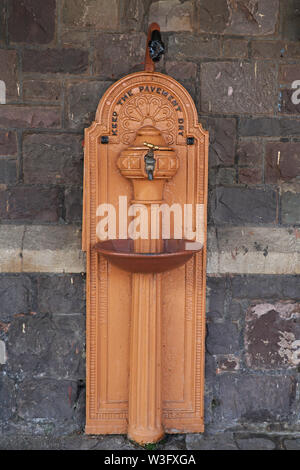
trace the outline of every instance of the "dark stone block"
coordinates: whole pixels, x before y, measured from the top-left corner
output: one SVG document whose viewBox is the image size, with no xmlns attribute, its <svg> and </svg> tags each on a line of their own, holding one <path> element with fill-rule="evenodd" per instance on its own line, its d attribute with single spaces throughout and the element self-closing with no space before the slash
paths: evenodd
<svg viewBox="0 0 300 470">
<path fill-rule="evenodd" d="M 68 27 L 82 29 L 92 28 L 91 29 L 114 31 L 118 30 L 119 22 L 119 9 L 124 3 L 117 0 L 103 0 L 99 1 L 91 0 L 67 0 L 63 2 L 62 15 L 63 23 Z M 129 3 L 132 3 L 127 0 L 126 3 L 126 8 L 130 7 Z"/>
<path fill-rule="evenodd" d="M 174 62 L 167 61 L 166 66 L 166 73 L 174 78 L 178 81 L 188 90 L 192 97 L 195 102 L 196 98 L 196 90 L 195 86 L 196 82 L 197 66 L 194 62 L 187 62 L 183 61 L 179 62 L 178 61 Z"/>
<path fill-rule="evenodd" d="M 163 32 L 174 31 L 178 32 L 185 31 L 193 31 L 193 27 L 196 23 L 195 18 L 195 2 L 190 0 L 185 1 L 183 2 L 179 0 L 155 0 L 149 3 L 151 3 L 147 17 L 149 24 L 153 23 L 159 23 Z"/>
<path fill-rule="evenodd" d="M 286 450 L 300 450 L 300 439 L 295 439 L 289 438 L 284 440 L 284 446 Z"/>
<path fill-rule="evenodd" d="M 216 185 L 232 185 L 236 183 L 236 169 L 234 168 L 222 168 L 218 167 L 220 168 L 214 168 L 209 170 L 209 187 Z"/>
<path fill-rule="evenodd" d="M 88 51 L 78 49 L 67 48 L 63 49 L 32 50 L 30 49 L 23 51 L 23 72 L 50 73 L 82 74 L 88 71 Z"/>
<path fill-rule="evenodd" d="M 14 315 L 29 313 L 36 308 L 35 301 L 36 292 L 35 291 L 35 285 L 31 277 L 24 274 L 20 275 L 4 274 L 0 274 L 0 320 L 4 322 L 9 322 L 13 320 Z"/>
<path fill-rule="evenodd" d="M 226 0 L 197 0 L 196 3 L 198 14 L 199 29 L 201 32 L 212 33 L 223 33 L 225 30 L 230 18 L 230 11 Z"/>
<path fill-rule="evenodd" d="M 83 277 L 79 274 L 74 274 L 70 275 L 40 275 L 38 279 L 38 311 L 48 313 L 64 314 L 71 313 L 81 313 L 85 312 L 85 285 Z"/>
<path fill-rule="evenodd" d="M 252 0 L 243 0 L 245 1 L 233 2 L 227 2 L 230 13 L 230 19 L 229 24 L 226 29 L 226 33 L 232 34 L 249 35 L 259 36 L 262 35 L 267 36 L 276 32 L 276 28 L 278 24 L 279 8 L 279 0 L 256 0 L 254 4 Z"/>
<path fill-rule="evenodd" d="M 243 302 L 232 300 L 226 306 L 226 313 L 228 317 L 229 318 L 233 321 L 239 321 L 244 315 L 243 311 L 245 310 L 243 303 Z M 248 302 L 246 301 L 245 301 L 246 303 Z"/>
<path fill-rule="evenodd" d="M 204 112 L 238 114 L 274 114 L 277 100 L 277 90 L 276 67 L 272 64 L 259 61 L 254 64 L 245 62 L 238 63 L 232 62 L 207 62 L 201 64 L 201 111 Z"/>
<path fill-rule="evenodd" d="M 300 38 L 300 4 L 299 0 L 284 0 L 284 7 L 282 10 L 283 13 L 282 18 L 282 27 L 281 25 L 283 39 L 287 40 L 298 41 Z"/>
<path fill-rule="evenodd" d="M 272 40 L 273 41 L 254 41 L 251 43 L 252 51 L 252 57 L 262 59 L 282 59 L 295 58 L 299 58 L 300 54 L 300 47 L 299 42 L 276 41 Z"/>
<path fill-rule="evenodd" d="M 211 212 L 214 222 L 218 224 L 221 223 L 239 224 L 252 223 L 256 224 L 263 223 L 276 223 L 276 217 L 277 199 L 275 191 L 267 188 L 263 189 L 251 189 L 238 187 L 234 188 L 224 187 L 220 187 L 216 189 L 216 200 L 215 207 L 211 207 Z"/>
<path fill-rule="evenodd" d="M 83 434 L 78 432 L 73 434 L 57 436 L 52 435 L 48 432 L 47 434 L 38 436 L 34 435 L 18 434 L 8 434 L 0 435 L 0 449 L 7 450 L 84 450 L 136 450 L 137 446 L 133 444 L 123 435 L 100 435 L 96 436 Z M 185 435 L 168 436 L 164 439 L 163 444 L 159 444 L 159 448 L 169 449 L 172 450 L 169 446 L 174 444 L 176 449 L 182 449 L 179 445 L 184 439 Z"/>
<path fill-rule="evenodd" d="M 0 131 L 0 156 L 6 156 L 15 155 L 17 152 L 17 142 L 16 133 L 12 131 L 6 131 L 2 130 L 4 131 Z"/>
<path fill-rule="evenodd" d="M 279 82 L 283 84 L 287 84 L 287 85 L 291 86 L 292 82 L 299 80 L 300 74 L 300 65 L 298 64 L 284 64 L 279 66 Z"/>
<path fill-rule="evenodd" d="M 285 46 L 286 52 L 284 53 L 284 57 L 293 59 L 294 58 L 299 58 L 300 54 L 300 46 L 299 41 L 294 41 L 296 42 L 292 42 L 286 43 L 285 41 Z M 300 2 L 299 4 L 299 12 L 300 10 Z M 300 0 L 296 0 L 298 1 Z"/>
<path fill-rule="evenodd" d="M 7 203 L 8 195 L 7 191 L 0 191 L 0 220 L 8 217 L 7 212 Z"/>
<path fill-rule="evenodd" d="M 26 435 L 17 433 L 8 433 L 4 434 L 0 434 L 0 450 L 14 450 L 18 451 L 33 450 L 57 450 L 62 449 L 62 442 L 60 438 L 54 437 L 48 434 L 41 436 L 37 436 L 29 434 Z"/>
<path fill-rule="evenodd" d="M 275 304 L 265 303 L 254 305 L 248 310 L 246 317 L 245 342 L 246 356 L 247 365 L 251 368 L 256 369 L 276 369 L 296 367 L 300 362 L 299 354 L 296 339 L 300 337 L 300 322 L 299 318 L 300 308 L 300 303 L 293 303 L 279 302 Z"/>
<path fill-rule="evenodd" d="M 205 395 L 207 396 L 211 394 L 209 393 L 213 387 L 215 379 L 216 373 L 216 364 L 215 357 L 208 352 L 206 352 L 205 355 L 205 387 L 206 391 Z M 207 408 L 206 412 L 207 411 L 209 413 Z M 206 333 L 207 335 L 207 330 Z"/>
<path fill-rule="evenodd" d="M 207 302 L 208 308 L 207 315 L 209 319 L 224 318 L 224 306 L 226 291 L 226 279 L 223 277 L 207 277 L 207 288 L 209 297 L 209 301 Z"/>
<path fill-rule="evenodd" d="M 269 41 L 252 41 L 251 43 L 252 53 L 252 57 L 262 59 L 262 58 L 275 59 L 279 59 L 285 57 L 287 52 L 287 48 L 286 44 L 282 41 L 273 41 L 275 40 Z"/>
<path fill-rule="evenodd" d="M 32 375 L 68 379 L 84 379 L 85 375 L 85 362 L 84 339 L 85 334 L 84 321 L 84 317 L 79 315 L 57 316 L 53 316 L 50 314 L 33 314 L 29 315 L 20 315 L 11 322 L 8 332 L 7 353 L 8 358 L 7 365 L 9 371 L 24 378 Z"/>
<path fill-rule="evenodd" d="M 95 117 L 96 109 L 103 94 L 112 83 L 113 82 L 101 81 L 84 81 L 82 82 L 74 82 L 69 84 L 67 89 L 68 117 L 67 115 L 68 123 L 68 127 L 82 130 L 85 127 L 90 126 Z"/>
<path fill-rule="evenodd" d="M 186 439 L 186 445 L 188 450 L 233 450 L 238 450 L 235 442 L 232 433 L 228 432 L 228 433 L 217 434 L 213 435 L 197 434 L 187 434 Z"/>
<path fill-rule="evenodd" d="M 280 299 L 282 295 L 282 291 L 281 287 L 283 281 L 284 283 L 285 276 L 253 275 L 243 275 L 239 276 L 233 276 L 231 281 L 232 293 L 233 297 L 237 299 Z"/>
<path fill-rule="evenodd" d="M 197 22 L 199 31 L 202 32 L 228 34 L 248 36 L 251 35 L 257 36 L 262 35 L 269 35 L 275 32 L 278 20 L 279 4 L 279 0 L 257 0 L 254 2 L 250 0 L 237 1 L 217 0 L 197 0 L 196 4 L 198 12 Z"/>
<path fill-rule="evenodd" d="M 0 425 L 11 419 L 16 410 L 15 384 L 7 375 L 0 371 Z"/>
<path fill-rule="evenodd" d="M 120 451 L 129 450 L 135 450 L 138 448 L 133 443 L 129 441 L 127 437 L 123 435 L 103 435 L 101 436 L 97 436 L 96 441 L 95 439 L 91 440 L 91 437 L 86 436 L 82 439 L 76 441 L 72 438 L 67 438 L 64 447 L 66 449 L 74 450 L 79 448 L 83 450 L 90 448 L 96 450 L 122 450 Z"/>
<path fill-rule="evenodd" d="M 207 334 L 206 345 L 208 353 L 212 355 L 221 354 L 231 354 L 239 350 L 239 333 L 237 325 L 228 321 L 225 323 L 208 323 L 207 328 Z"/>
<path fill-rule="evenodd" d="M 65 441 L 63 444 L 63 449 L 68 450 L 89 450 L 87 449 L 96 450 L 118 450 L 122 451 L 131 450 L 135 450 L 138 448 L 133 443 L 128 440 L 126 436 L 122 435 L 98 435 L 96 439 L 89 436 L 83 436 L 72 438 L 74 437 L 66 437 Z M 179 435 L 178 438 L 179 441 Z M 167 447 L 167 441 L 166 444 Z M 159 446 L 159 444 L 156 445 Z"/>
<path fill-rule="evenodd" d="M 143 70 L 143 64 L 144 59 L 146 38 L 144 33 L 112 34 L 102 33 L 97 36 L 97 40 L 95 42 L 95 73 L 101 77 L 114 80 L 132 72 Z"/>
<path fill-rule="evenodd" d="M 24 80 L 23 85 L 23 95 L 25 101 L 30 101 L 34 102 L 39 101 L 52 102 L 56 102 L 60 101 L 62 89 L 62 85 L 59 81 L 39 80 Z"/>
<path fill-rule="evenodd" d="M 266 144 L 265 181 L 268 183 L 276 183 L 282 181 L 291 181 L 299 176 L 300 176 L 300 142 L 271 142 Z"/>
<path fill-rule="evenodd" d="M 283 114 L 291 114 L 298 115 L 300 112 L 300 104 L 295 104 L 293 101 L 293 96 L 296 90 L 294 89 L 283 89 L 280 93 L 280 113 Z M 297 89 L 296 95 L 297 93 L 297 99 L 299 94 Z"/>
<path fill-rule="evenodd" d="M 236 440 L 239 450 L 274 450 L 276 446 L 275 442 L 270 439 L 265 438 L 261 437 L 252 437 L 248 438 L 237 438 Z"/>
<path fill-rule="evenodd" d="M 81 136 L 62 134 L 51 135 L 49 134 L 32 134 L 25 136 L 23 142 L 23 162 L 24 182 L 30 184 L 82 184 L 83 174 L 83 151 L 81 142 L 82 140 Z"/>
<path fill-rule="evenodd" d="M 47 0 L 46 2 L 42 2 L 39 0 L 22 0 L 22 3 L 18 0 L 10 0 L 9 5 L 9 9 L 8 28 L 10 41 L 15 42 L 33 43 L 44 44 L 49 44 L 54 38 L 55 26 L 56 0 Z"/>
<path fill-rule="evenodd" d="M 178 34 L 169 36 L 168 49 L 168 57 L 172 58 L 176 58 L 180 60 L 185 60 L 187 59 L 196 60 L 207 57 L 211 58 L 220 57 L 221 55 L 221 42 L 219 39 L 208 36 L 197 36 L 190 33 L 183 33 L 179 36 Z"/>
<path fill-rule="evenodd" d="M 159 450 L 170 451 L 175 450 L 179 450 L 181 451 L 186 449 L 186 436 L 183 434 L 176 434 L 170 435 L 172 434 L 167 434 L 163 440 L 163 441 L 158 443 L 156 449 Z"/>
<path fill-rule="evenodd" d="M 94 37 L 95 33 L 89 30 L 83 30 L 73 29 L 64 29 L 61 34 L 61 43 L 62 47 L 68 47 L 84 49 L 93 44 Z"/>
<path fill-rule="evenodd" d="M 282 290 L 282 298 L 283 298 L 300 301 L 300 275 L 286 275 L 284 276 L 279 276 L 278 278 L 280 279 Z"/>
<path fill-rule="evenodd" d="M 82 418 L 78 416 L 78 410 L 76 410 L 81 387 L 80 382 L 45 378 L 27 378 L 19 386 L 17 396 L 17 412 L 19 417 L 27 422 L 34 421 L 32 422 L 40 421 L 46 424 L 52 425 L 52 429 L 57 433 L 71 433 L 82 428 Z"/>
<path fill-rule="evenodd" d="M 147 3 L 143 0 L 129 0 L 125 3 L 121 2 L 119 7 L 120 11 L 121 24 L 123 25 L 124 29 L 134 31 L 139 31 L 143 30 L 143 23 L 145 12 L 147 7 Z"/>
<path fill-rule="evenodd" d="M 237 149 L 238 165 L 250 167 L 255 166 L 262 166 L 262 143 L 253 141 L 249 142 L 245 141 L 240 141 Z"/>
<path fill-rule="evenodd" d="M 262 183 L 262 169 L 256 168 L 239 168 L 238 175 L 238 181 L 239 183 L 248 185 L 253 184 L 257 184 Z"/>
<path fill-rule="evenodd" d="M 292 225 L 295 224 L 300 225 L 300 193 L 295 193 L 288 191 L 282 194 L 281 203 L 281 219 L 283 224 L 288 224 Z"/>
<path fill-rule="evenodd" d="M 9 159 L 5 159 L 1 158 L 0 161 L 0 183 L 3 184 L 11 184 L 16 183 L 17 175 L 17 164 L 16 160 Z"/>
<path fill-rule="evenodd" d="M 290 418 L 290 414 L 292 410 L 292 405 L 295 400 L 296 388 L 295 378 L 291 376 L 285 375 L 280 376 L 254 375 L 220 374 L 218 379 L 220 384 L 218 400 L 219 405 L 215 411 L 216 426 L 225 428 L 238 424 L 258 424 L 265 426 L 269 423 L 284 423 Z"/>
<path fill-rule="evenodd" d="M 61 216 L 62 210 L 62 192 L 57 188 L 51 188 L 47 189 L 38 187 L 16 186 L 7 191 L 3 191 L 6 195 L 6 211 L 3 215 L 3 219 L 10 220 L 50 222 L 58 222 Z"/>
<path fill-rule="evenodd" d="M 65 206 L 65 220 L 70 223 L 77 222 L 82 222 L 82 189 L 78 188 L 68 188 L 65 192 L 65 196 L 64 200 Z"/>
<path fill-rule="evenodd" d="M 1 72 L 0 79 L 5 82 L 6 90 L 6 103 L 12 100 L 16 100 L 19 98 L 18 89 L 18 76 L 17 72 L 18 62 L 18 58 L 17 51 L 11 50 L 0 49 L 0 56 Z"/>
<path fill-rule="evenodd" d="M 248 56 L 248 43 L 246 40 L 238 39 L 224 39 L 223 48 L 223 57 L 228 58 L 247 58 Z"/>
<path fill-rule="evenodd" d="M 253 136 L 276 136 L 280 137 L 295 136 L 300 135 L 300 120 L 294 119 L 283 118 L 279 119 L 275 118 L 241 118 L 239 121 L 239 135 L 252 137 Z"/>
<path fill-rule="evenodd" d="M 200 121 L 204 128 L 209 131 L 210 146 L 209 147 L 209 166 L 212 167 L 220 165 L 230 166 L 234 164 L 235 154 L 236 130 L 236 120 L 228 118 L 220 118 L 204 117 L 200 116 Z"/>
<path fill-rule="evenodd" d="M 240 142 L 237 151 L 237 156 L 239 168 L 238 173 L 239 183 L 248 184 L 253 184 L 262 183 L 262 172 L 263 150 L 261 142 Z"/>
<path fill-rule="evenodd" d="M 4 0 L 0 0 L 0 44 L 4 44 L 6 39 L 6 1 Z"/>
<path fill-rule="evenodd" d="M 56 107 L 18 106 L 10 105 L 0 105 L 0 128 L 56 128 L 60 127 L 61 117 L 60 109 Z"/>
</svg>

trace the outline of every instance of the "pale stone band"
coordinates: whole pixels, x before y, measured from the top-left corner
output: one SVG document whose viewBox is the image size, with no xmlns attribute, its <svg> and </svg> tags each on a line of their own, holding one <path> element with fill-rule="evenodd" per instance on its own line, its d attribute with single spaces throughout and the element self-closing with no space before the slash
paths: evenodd
<svg viewBox="0 0 300 470">
<path fill-rule="evenodd" d="M 300 229 L 280 227 L 228 226 L 208 229 L 208 252 L 207 271 L 209 275 L 230 273 L 235 274 L 300 274 Z M 39 225 L 0 225 L 0 272 L 9 272 L 13 273 L 26 272 L 73 273 L 85 272 L 85 255 L 81 250 L 81 231 L 78 226 L 64 225 L 59 226 Z"/>
</svg>

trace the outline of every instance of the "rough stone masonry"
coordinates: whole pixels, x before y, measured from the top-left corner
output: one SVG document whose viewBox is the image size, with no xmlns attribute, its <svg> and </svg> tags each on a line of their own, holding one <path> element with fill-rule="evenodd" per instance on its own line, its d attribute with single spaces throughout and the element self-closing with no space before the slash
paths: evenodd
<svg viewBox="0 0 300 470">
<path fill-rule="evenodd" d="M 190 92 L 197 106 L 200 121 L 210 132 L 209 210 L 206 366 L 206 431 L 204 436 L 196 434 L 168 436 L 157 448 L 168 449 L 300 449 L 300 106 L 292 102 L 292 83 L 300 78 L 300 0 L 18 0 L 0 0 L 0 80 L 6 84 L 6 103 L 0 106 L 0 449 L 44 448 L 111 449 L 135 448 L 124 436 L 84 436 L 85 384 L 85 263 L 80 247 L 83 151 L 82 147 L 83 129 L 92 122 L 97 105 L 104 91 L 115 81 L 126 74 L 143 69 L 144 52 L 147 26 L 152 20 L 160 23 L 167 52 L 158 69 L 180 81 Z"/>
</svg>

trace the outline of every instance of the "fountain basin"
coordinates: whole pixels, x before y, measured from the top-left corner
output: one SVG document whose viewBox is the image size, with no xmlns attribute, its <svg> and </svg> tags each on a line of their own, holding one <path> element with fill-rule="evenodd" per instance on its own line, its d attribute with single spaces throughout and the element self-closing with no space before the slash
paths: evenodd
<svg viewBox="0 0 300 470">
<path fill-rule="evenodd" d="M 171 239 L 163 240 L 163 250 L 158 253 L 138 253 L 134 251 L 134 240 L 130 239 L 113 239 L 96 243 L 92 249 L 102 255 L 114 265 L 128 272 L 135 273 L 159 273 L 171 270 L 179 267 L 185 264 L 193 255 L 201 250 L 203 246 L 201 243 L 182 239 Z"/>
</svg>

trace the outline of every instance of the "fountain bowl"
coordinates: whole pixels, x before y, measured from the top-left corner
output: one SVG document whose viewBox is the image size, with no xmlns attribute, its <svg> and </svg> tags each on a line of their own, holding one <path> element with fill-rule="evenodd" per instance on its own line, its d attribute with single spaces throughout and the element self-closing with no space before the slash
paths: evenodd
<svg viewBox="0 0 300 470">
<path fill-rule="evenodd" d="M 163 248 L 161 252 L 153 253 L 139 253 L 134 251 L 134 240 L 130 239 L 111 239 L 96 243 L 92 249 L 103 256 L 114 265 L 123 270 L 133 273 L 159 273 L 175 269 L 185 264 L 192 256 L 203 248 L 202 244 L 198 242 L 181 239 L 167 239 L 163 240 Z"/>
</svg>

